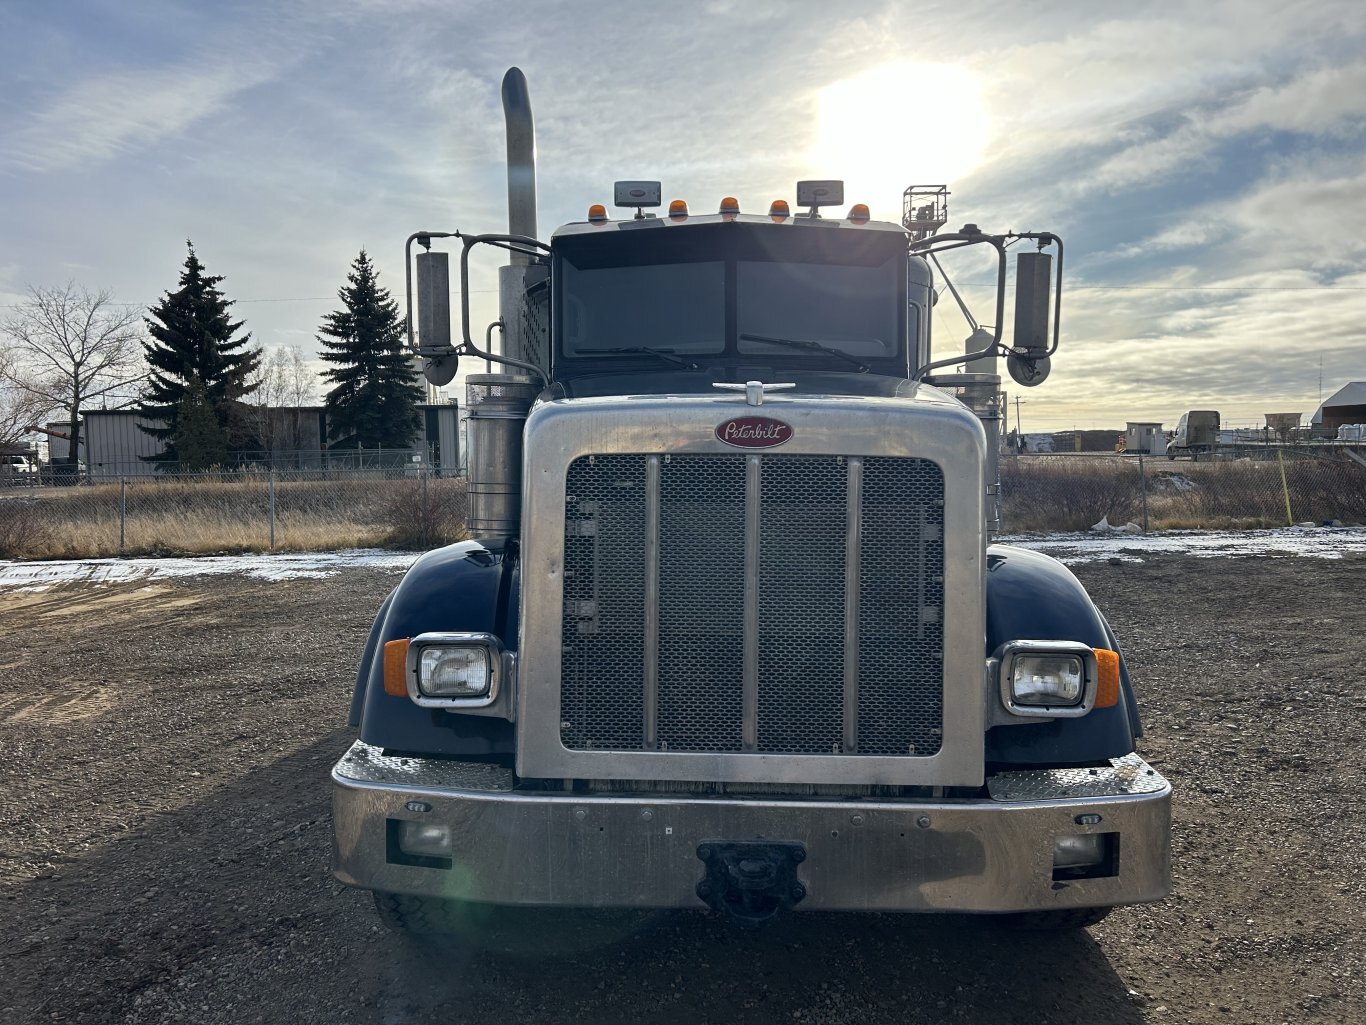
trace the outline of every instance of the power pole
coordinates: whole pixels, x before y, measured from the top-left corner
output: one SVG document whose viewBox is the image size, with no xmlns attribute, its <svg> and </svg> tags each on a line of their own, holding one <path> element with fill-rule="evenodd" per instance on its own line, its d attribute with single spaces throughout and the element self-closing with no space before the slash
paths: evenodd
<svg viewBox="0 0 1366 1025">
<path fill-rule="evenodd" d="M 1018 437 L 1022 437 L 1022 433 L 1020 417 L 1020 406 L 1022 401 L 1018 395 L 1015 397 L 1016 415 L 1016 432 Z"/>
</svg>

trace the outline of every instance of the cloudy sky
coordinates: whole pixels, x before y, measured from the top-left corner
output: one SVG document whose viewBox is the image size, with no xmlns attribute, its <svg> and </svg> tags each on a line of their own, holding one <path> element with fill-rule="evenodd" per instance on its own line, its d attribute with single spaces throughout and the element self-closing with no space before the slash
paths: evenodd
<svg viewBox="0 0 1366 1025">
<path fill-rule="evenodd" d="M 1022 395 L 1025 430 L 1121 426 L 1125 420 L 1173 420 L 1186 408 L 1219 408 L 1228 422 L 1259 422 L 1263 412 L 1313 411 L 1320 397 L 1366 373 L 1366 20 L 1356 2 L 953 2 L 598 1 L 594 4 L 447 0 L 283 0 L 205 4 L 164 0 L 9 0 L 0 6 L 0 306 L 13 305 L 28 287 L 76 281 L 143 305 L 174 286 L 188 237 L 261 344 L 315 348 L 314 335 L 357 251 L 368 248 L 395 294 L 402 293 L 402 241 L 413 229 L 503 230 L 506 222 L 500 77 L 514 63 L 527 73 L 536 118 L 542 236 L 610 197 L 614 178 L 655 178 L 699 212 L 729 194 L 756 211 L 809 177 L 843 177 L 848 197 L 895 221 L 906 184 L 947 181 L 952 225 L 1057 231 L 1068 243 L 1062 350 L 1047 383 Z M 978 266 L 953 269 L 986 319 L 990 297 Z M 474 281 L 477 324 L 494 318 L 492 265 Z M 967 332 L 942 316 L 941 352 Z"/>
</svg>

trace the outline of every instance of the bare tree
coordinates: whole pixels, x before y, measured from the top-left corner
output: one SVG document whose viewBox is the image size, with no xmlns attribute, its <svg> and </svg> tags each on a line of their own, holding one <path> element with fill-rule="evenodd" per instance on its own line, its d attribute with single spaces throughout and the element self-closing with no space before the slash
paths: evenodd
<svg viewBox="0 0 1366 1025">
<path fill-rule="evenodd" d="M 81 409 L 94 399 L 133 398 L 126 390 L 140 378 L 141 309 L 114 304 L 110 290 L 92 292 L 70 281 L 63 287 L 29 288 L 28 296 L 3 323 L 19 371 L 9 379 L 49 410 L 60 410 L 68 417 L 70 440 L 66 462 L 74 467 L 79 459 Z"/>
<path fill-rule="evenodd" d="M 251 396 L 255 401 L 251 407 L 255 430 L 262 444 L 272 452 L 301 450 L 306 444 L 304 425 L 307 417 L 300 408 L 315 404 L 318 378 L 297 346 L 275 346 L 268 350 L 261 348 L 258 369 L 253 379 L 257 385 Z"/>
<path fill-rule="evenodd" d="M 13 345 L 0 338 L 0 446 L 17 445 L 28 432 L 27 428 L 41 421 L 54 408 L 31 388 L 17 358 Z"/>
</svg>

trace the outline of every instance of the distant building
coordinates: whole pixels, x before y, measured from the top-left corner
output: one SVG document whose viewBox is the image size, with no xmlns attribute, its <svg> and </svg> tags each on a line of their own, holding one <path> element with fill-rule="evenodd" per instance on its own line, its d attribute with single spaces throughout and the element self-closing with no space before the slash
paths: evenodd
<svg viewBox="0 0 1366 1025">
<path fill-rule="evenodd" d="M 1366 381 L 1349 383 L 1340 389 L 1321 405 L 1311 418 L 1311 423 L 1325 434 L 1332 436 L 1336 434 L 1339 428 L 1345 425 L 1366 424 Z"/>
<path fill-rule="evenodd" d="M 363 462 L 364 452 L 341 448 L 329 450 L 326 444 L 327 424 L 323 406 L 250 408 L 250 415 L 256 419 L 253 428 L 264 444 L 262 450 L 249 456 L 250 461 L 280 469 L 315 469 Z M 159 426 L 159 421 L 142 418 L 135 410 L 91 410 L 84 412 L 80 446 L 87 479 L 94 481 L 150 475 L 158 471 L 153 459 L 165 451 L 164 442 L 140 429 L 140 425 Z M 408 452 L 417 464 L 454 473 L 461 465 L 461 434 L 456 404 L 420 405 L 422 426 L 407 450 L 387 451 L 386 456 Z M 70 440 L 49 434 L 49 459 L 58 460 L 66 458 Z M 51 430 L 66 436 L 69 423 L 49 424 Z"/>
<path fill-rule="evenodd" d="M 1167 444 L 1162 422 L 1127 422 L 1125 434 L 1125 451 L 1132 453 L 1141 453 L 1147 455 L 1163 455 L 1166 451 Z"/>
</svg>

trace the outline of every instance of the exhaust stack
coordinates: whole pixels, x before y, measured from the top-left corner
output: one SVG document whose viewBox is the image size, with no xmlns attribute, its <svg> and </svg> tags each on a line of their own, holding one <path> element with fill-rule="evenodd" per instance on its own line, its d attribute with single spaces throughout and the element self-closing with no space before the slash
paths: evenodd
<svg viewBox="0 0 1366 1025">
<path fill-rule="evenodd" d="M 526 416 L 540 388 L 535 378 L 513 374 L 481 374 L 467 378 L 467 461 L 468 529 L 474 537 L 505 538 L 519 533 L 522 480 L 522 434 Z M 548 368 L 549 364 L 547 267 L 519 253 L 512 253 L 509 264 L 499 269 L 500 322 L 502 330 L 501 355 Z M 515 66 L 506 72 L 502 84 L 507 152 L 509 235 L 535 239 L 537 231 L 534 127 L 525 75 Z"/>
<path fill-rule="evenodd" d="M 499 282 L 502 335 L 501 354 L 545 368 L 549 366 L 548 298 L 544 284 L 548 275 L 544 265 L 534 263 L 525 255 L 513 253 L 507 266 L 500 269 Z M 535 239 L 537 232 L 537 210 L 534 127 L 526 78 L 519 68 L 513 67 L 506 72 L 502 84 L 502 97 L 505 117 L 508 185 L 509 234 Z"/>
<path fill-rule="evenodd" d="M 534 127 L 526 78 L 519 68 L 513 67 L 506 72 L 502 84 L 502 99 L 505 116 L 510 234 L 536 238 L 537 207 Z M 524 265 L 528 262 L 526 257 L 513 253 L 512 260 L 513 265 Z"/>
</svg>

